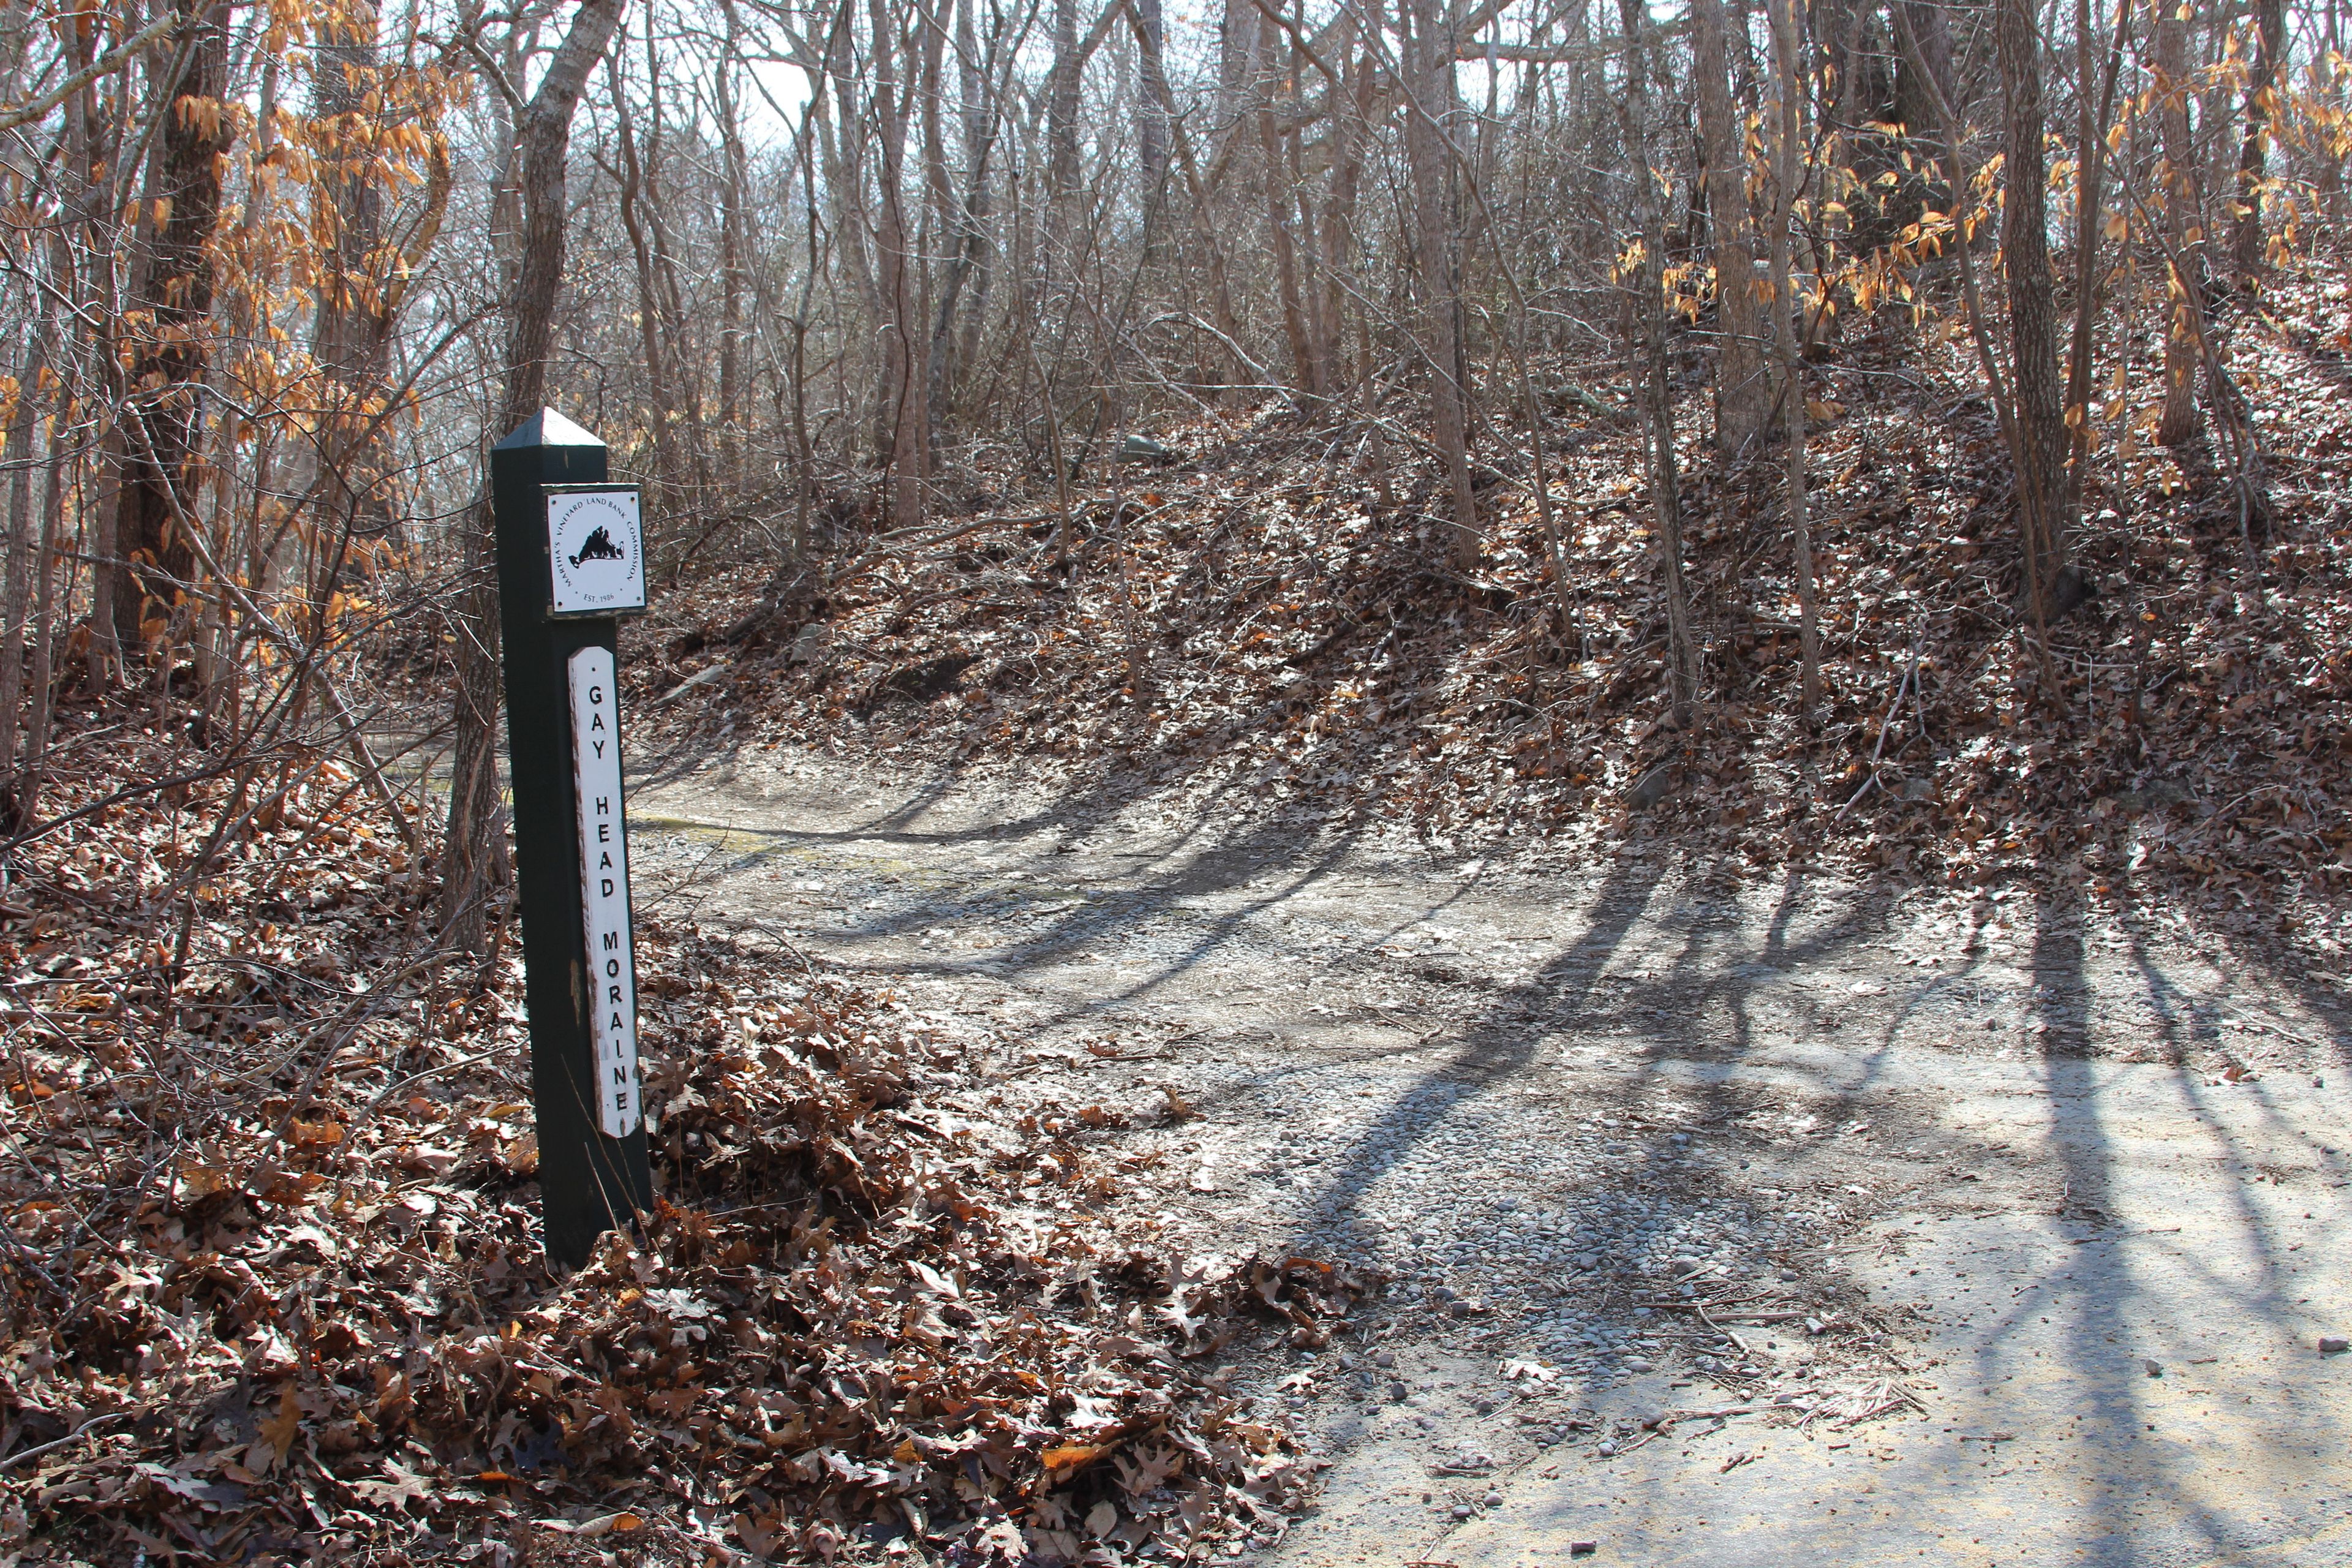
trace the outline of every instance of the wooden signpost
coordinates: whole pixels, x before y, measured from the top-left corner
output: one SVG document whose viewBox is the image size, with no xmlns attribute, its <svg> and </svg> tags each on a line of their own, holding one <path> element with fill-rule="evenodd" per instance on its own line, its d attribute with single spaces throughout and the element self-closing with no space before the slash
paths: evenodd
<svg viewBox="0 0 2352 1568">
<path fill-rule="evenodd" d="M 550 408 L 506 437 L 490 454 L 513 816 L 546 1250 L 551 1261 L 578 1267 L 604 1231 L 625 1226 L 652 1202 L 639 1067 L 615 655 L 618 617 L 646 608 L 642 518 L 635 487 L 608 485 L 604 443 Z"/>
</svg>

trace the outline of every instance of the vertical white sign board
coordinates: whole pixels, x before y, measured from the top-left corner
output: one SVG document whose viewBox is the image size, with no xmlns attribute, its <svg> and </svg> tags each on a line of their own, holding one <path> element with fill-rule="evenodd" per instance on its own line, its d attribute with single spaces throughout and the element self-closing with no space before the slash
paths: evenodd
<svg viewBox="0 0 2352 1568">
<path fill-rule="evenodd" d="M 590 647 L 572 654 L 568 667 L 577 794 L 589 996 L 601 1126 L 607 1137 L 621 1138 L 635 1131 L 640 1121 L 642 1086 L 639 1067 L 614 658 L 606 648 Z"/>
</svg>

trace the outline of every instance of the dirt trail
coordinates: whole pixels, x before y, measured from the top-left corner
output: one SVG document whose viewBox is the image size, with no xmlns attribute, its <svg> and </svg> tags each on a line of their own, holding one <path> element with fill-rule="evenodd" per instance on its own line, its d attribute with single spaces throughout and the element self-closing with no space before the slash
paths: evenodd
<svg viewBox="0 0 2352 1568">
<path fill-rule="evenodd" d="M 1118 1189 L 1066 1198 L 1122 1209 L 1192 1252 L 1331 1248 L 1391 1270 L 1397 1286 L 1351 1337 L 1237 1366 L 1236 1385 L 1291 1417 L 1331 1461 L 1318 1511 L 1242 1550 L 1272 1563 L 1548 1563 L 1591 1551 L 1596 1563 L 2297 1565 L 2352 1561 L 2352 1357 L 2321 1357 L 2316 1341 L 2349 1329 L 2346 1026 L 2337 979 L 2267 966 L 2116 885 L 2083 902 L 1875 888 L 1803 875 L 1744 878 L 1640 841 L 1452 864 L 1390 834 L 1214 796 L 1054 796 L 777 749 L 641 788 L 635 802 L 640 909 L 681 906 L 856 970 L 903 977 L 911 1005 L 965 1032 L 1007 1103 L 1100 1108 L 1099 1153 Z"/>
</svg>

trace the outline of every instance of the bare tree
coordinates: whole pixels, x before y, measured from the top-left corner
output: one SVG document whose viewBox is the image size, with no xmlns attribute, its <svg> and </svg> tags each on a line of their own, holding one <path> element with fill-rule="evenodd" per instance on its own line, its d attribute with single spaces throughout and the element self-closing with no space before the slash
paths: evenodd
<svg viewBox="0 0 2352 1568">
<path fill-rule="evenodd" d="M 1806 426 L 1808 413 L 1799 347 L 1802 339 L 1804 310 L 1791 267 L 1791 236 L 1801 167 L 1803 80 L 1801 37 L 1794 12 L 1796 0 L 1772 0 L 1771 25 L 1776 66 L 1775 196 L 1771 223 L 1770 258 L 1774 329 L 1780 372 L 1779 395 L 1786 469 L 1786 519 L 1790 531 L 1800 610 L 1801 714 L 1810 726 L 1821 703 L 1819 613 L 1809 508 Z"/>
<path fill-rule="evenodd" d="M 1649 95 L 1652 64 L 1644 41 L 1649 23 L 1642 0 L 1620 0 L 1625 54 L 1624 120 L 1628 144 L 1637 256 L 1627 274 L 1634 335 L 1632 374 L 1648 426 L 1650 484 L 1667 621 L 1667 668 L 1673 710 L 1678 722 L 1687 724 L 1696 694 L 1697 665 L 1684 563 L 1685 546 L 1664 314 L 1663 271 L 1665 240 L 1658 192 L 1659 175 L 1650 158 Z"/>
<path fill-rule="evenodd" d="M 1276 125 L 1276 112 L 1270 84 L 1283 72 L 1278 58 L 1285 43 L 1273 22 L 1260 17 L 1252 74 L 1256 102 L 1255 117 L 1263 160 L 1262 183 L 1265 198 L 1267 230 L 1272 242 L 1279 309 L 1292 363 L 1293 386 L 1311 398 L 1319 398 L 1324 391 L 1315 343 L 1302 294 L 1297 245 L 1294 233 L 1295 205 L 1305 194 L 1284 169 L 1284 142 Z"/>
<path fill-rule="evenodd" d="M 889 9 L 882 0 L 871 0 L 869 43 L 877 163 L 877 285 L 882 308 L 883 357 L 879 406 L 887 441 L 889 513 L 898 527 L 919 526 L 924 510 L 923 488 L 929 447 L 928 403 L 917 345 L 921 321 L 916 251 L 905 203 L 904 163 L 908 121 L 918 85 L 900 83 L 898 44 Z"/>
<path fill-rule="evenodd" d="M 516 117 L 516 153 L 520 162 L 520 255 L 508 295 L 504 387 L 492 429 L 502 436 L 545 405 L 555 305 L 564 278 L 567 161 L 572 118 L 584 86 L 618 27 L 625 0 L 584 0 L 533 93 Z M 493 518 L 486 497 L 468 511 L 456 632 L 455 747 L 444 859 L 441 917 L 445 942 L 457 950 L 479 950 L 486 937 L 486 902 L 498 863 L 494 837 L 500 826 L 495 744 L 499 688 L 499 616 Z"/>
<path fill-rule="evenodd" d="M 1433 433 L 1451 489 L 1453 565 L 1464 574 L 1477 570 L 1481 529 L 1470 461 L 1468 362 L 1463 350 L 1459 238 L 1453 195 L 1453 169 L 1444 149 L 1444 128 L 1455 102 L 1453 43 L 1439 0 L 1406 0 L 1400 13 L 1405 93 L 1412 102 L 1404 123 L 1412 203 L 1413 255 L 1423 308 Z"/>
</svg>

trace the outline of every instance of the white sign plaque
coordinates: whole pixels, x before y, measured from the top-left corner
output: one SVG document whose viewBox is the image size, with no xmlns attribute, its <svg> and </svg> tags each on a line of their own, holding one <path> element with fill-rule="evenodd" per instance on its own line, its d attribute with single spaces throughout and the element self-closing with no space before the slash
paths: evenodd
<svg viewBox="0 0 2352 1568">
<path fill-rule="evenodd" d="M 568 664 L 583 884 L 583 906 L 589 970 L 586 977 L 601 1126 L 607 1137 L 622 1138 L 635 1131 L 640 1121 L 642 1084 L 639 1067 L 625 835 L 614 653 L 592 646 L 572 654 Z"/>
<path fill-rule="evenodd" d="M 646 604 L 639 494 L 634 488 L 551 491 L 547 498 L 552 589 L 551 610 L 555 615 L 609 615 L 643 610 Z"/>
</svg>

